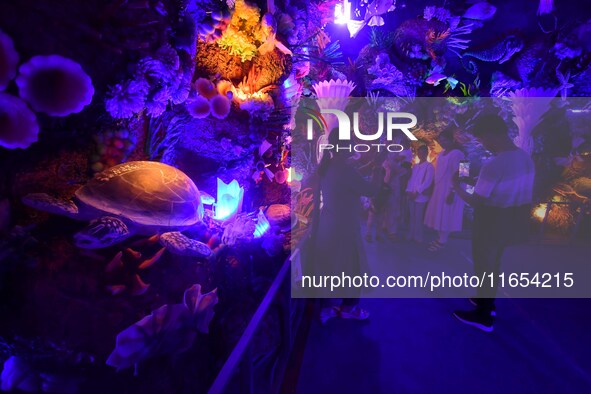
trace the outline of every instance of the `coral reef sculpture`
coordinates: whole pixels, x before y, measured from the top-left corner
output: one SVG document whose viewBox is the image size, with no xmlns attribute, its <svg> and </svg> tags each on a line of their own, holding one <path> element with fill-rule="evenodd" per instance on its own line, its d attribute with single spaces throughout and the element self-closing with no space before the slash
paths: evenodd
<svg viewBox="0 0 591 394">
<path fill-rule="evenodd" d="M 25 149 L 38 140 L 39 127 L 36 116 L 29 108 L 25 102 L 18 98 L 8 94 L 0 92 L 0 146 L 10 149 L 20 148 Z"/>
<path fill-rule="evenodd" d="M 20 66 L 16 82 L 19 89 L 19 95 L 30 104 L 35 111 L 45 113 L 52 116 L 65 116 L 82 111 L 84 107 L 91 103 L 94 91 L 91 79 L 77 62 L 59 55 L 51 55 L 47 56 L 36 56 Z"/>
<path fill-rule="evenodd" d="M 540 122 L 542 116 L 550 107 L 550 103 L 557 94 L 556 89 L 533 88 L 527 89 L 523 88 L 509 94 L 510 100 L 512 104 L 514 114 L 513 121 L 518 127 L 519 132 L 515 142 L 520 148 L 531 154 L 534 148 L 533 142 L 533 138 L 531 134 L 536 125 Z"/>
<path fill-rule="evenodd" d="M 107 360 L 106 364 L 119 370 L 133 367 L 137 368 L 139 364 L 153 357 L 160 355 L 175 355 L 188 350 L 193 344 L 198 332 L 208 333 L 210 323 L 214 316 L 214 307 L 218 302 L 217 290 L 202 294 L 200 284 L 196 284 L 185 291 L 183 303 L 177 304 L 166 304 L 155 310 L 150 314 L 124 330 L 117 335 L 116 346 Z"/>
<path fill-rule="evenodd" d="M 0 91 L 3 91 L 8 86 L 9 82 L 15 78 L 17 70 L 17 66 L 19 61 L 19 56 L 14 46 L 12 39 L 6 34 L 0 31 Z"/>
</svg>

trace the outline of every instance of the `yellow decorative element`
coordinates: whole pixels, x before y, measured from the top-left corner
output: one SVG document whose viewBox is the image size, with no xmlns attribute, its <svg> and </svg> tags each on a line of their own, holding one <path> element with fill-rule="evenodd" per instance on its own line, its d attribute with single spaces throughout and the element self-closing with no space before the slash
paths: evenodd
<svg viewBox="0 0 591 394">
<path fill-rule="evenodd" d="M 260 12 L 258 7 L 248 4 L 243 0 L 237 0 L 230 24 L 223 34 L 221 38 L 217 41 L 218 45 L 226 50 L 232 55 L 240 56 L 243 62 L 251 60 L 258 53 L 258 47 L 263 41 L 263 33 L 259 24 L 260 18 Z"/>
</svg>

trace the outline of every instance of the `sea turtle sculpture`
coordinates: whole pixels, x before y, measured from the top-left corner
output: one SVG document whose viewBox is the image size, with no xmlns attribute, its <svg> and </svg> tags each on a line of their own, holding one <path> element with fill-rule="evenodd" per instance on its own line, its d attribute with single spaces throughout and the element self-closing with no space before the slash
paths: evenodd
<svg viewBox="0 0 591 394">
<path fill-rule="evenodd" d="M 180 232 L 201 222 L 204 212 L 199 190 L 188 176 L 176 168 L 159 162 L 143 161 L 130 161 L 101 172 L 76 191 L 75 196 L 72 200 L 62 200 L 43 193 L 33 193 L 22 198 L 25 204 L 37 209 L 83 221 L 90 221 L 89 225 L 74 236 L 74 242 L 78 247 L 88 249 L 99 249 L 119 243 L 133 235 L 159 236 L 159 241 L 164 248 L 176 254 L 194 256 L 207 256 L 211 254 L 211 249 L 203 243 L 187 237 Z"/>
</svg>

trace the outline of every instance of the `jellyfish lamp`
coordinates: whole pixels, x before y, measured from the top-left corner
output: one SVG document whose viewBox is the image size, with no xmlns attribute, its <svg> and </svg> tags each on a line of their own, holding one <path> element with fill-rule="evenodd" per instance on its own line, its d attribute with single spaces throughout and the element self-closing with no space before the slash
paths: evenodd
<svg viewBox="0 0 591 394">
<path fill-rule="evenodd" d="M 215 207 L 214 219 L 219 220 L 226 220 L 231 218 L 241 211 L 243 201 L 244 189 L 240 187 L 237 181 L 235 180 L 227 184 L 218 178 L 217 181 L 217 200 Z"/>
</svg>

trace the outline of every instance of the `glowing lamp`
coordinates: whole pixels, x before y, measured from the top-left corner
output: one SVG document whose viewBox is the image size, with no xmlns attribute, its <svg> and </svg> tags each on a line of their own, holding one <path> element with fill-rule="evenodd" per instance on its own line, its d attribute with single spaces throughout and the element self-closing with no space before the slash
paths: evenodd
<svg viewBox="0 0 591 394">
<path fill-rule="evenodd" d="M 539 221 L 543 221 L 543 220 L 546 215 L 547 209 L 547 205 L 546 203 L 542 203 L 535 207 L 533 213 L 533 217 Z"/>
<path fill-rule="evenodd" d="M 255 225 L 255 230 L 253 234 L 255 238 L 259 238 L 265 234 L 270 228 L 270 224 L 268 220 L 262 211 L 263 210 L 259 210 L 259 212 L 257 215 L 257 222 Z"/>
<path fill-rule="evenodd" d="M 301 181 L 303 177 L 303 175 L 296 172 L 295 168 L 291 167 L 289 168 L 287 168 L 288 173 L 287 180 L 288 184 L 289 184 L 294 181 Z"/>
<path fill-rule="evenodd" d="M 244 193 L 244 189 L 240 187 L 237 181 L 235 180 L 227 184 L 218 178 L 217 181 L 217 201 L 214 207 L 214 219 L 219 220 L 226 220 L 231 218 L 241 211 Z"/>
<path fill-rule="evenodd" d="M 351 19 L 351 3 L 347 0 L 343 0 L 343 4 L 336 4 L 335 7 L 335 21 L 333 21 L 337 24 L 347 24 Z"/>
</svg>

